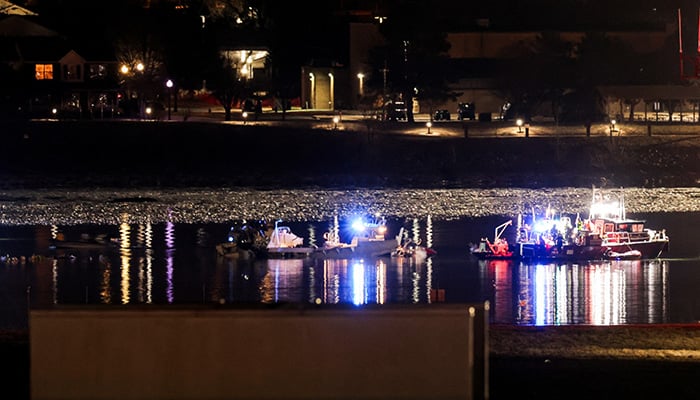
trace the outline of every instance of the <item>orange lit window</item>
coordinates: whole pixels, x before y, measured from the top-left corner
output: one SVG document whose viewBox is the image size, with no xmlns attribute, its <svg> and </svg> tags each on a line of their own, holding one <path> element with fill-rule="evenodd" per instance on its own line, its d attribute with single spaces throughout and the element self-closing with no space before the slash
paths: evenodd
<svg viewBox="0 0 700 400">
<path fill-rule="evenodd" d="M 37 64 L 35 68 L 35 76 L 37 80 L 49 80 L 53 79 L 53 65 L 51 64 Z"/>
</svg>

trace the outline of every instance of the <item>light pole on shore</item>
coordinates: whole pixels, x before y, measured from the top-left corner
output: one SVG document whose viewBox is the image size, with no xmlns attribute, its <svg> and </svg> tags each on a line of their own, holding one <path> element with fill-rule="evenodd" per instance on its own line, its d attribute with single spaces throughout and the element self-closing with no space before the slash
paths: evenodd
<svg viewBox="0 0 700 400">
<path fill-rule="evenodd" d="M 171 96 L 173 84 L 173 82 L 170 78 L 166 81 L 166 85 L 168 93 L 168 101 L 167 120 L 171 120 Z"/>
</svg>

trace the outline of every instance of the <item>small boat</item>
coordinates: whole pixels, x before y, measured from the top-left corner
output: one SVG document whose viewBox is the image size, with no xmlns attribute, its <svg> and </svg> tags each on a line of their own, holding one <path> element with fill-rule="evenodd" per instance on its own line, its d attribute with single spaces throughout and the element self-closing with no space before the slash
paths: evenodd
<svg viewBox="0 0 700 400">
<path fill-rule="evenodd" d="M 331 230 L 324 234 L 325 243 L 314 252 L 313 256 L 325 258 L 373 258 L 386 256 L 390 256 L 400 244 L 400 237 L 398 236 L 394 239 L 386 239 L 385 236 L 387 231 L 386 220 L 377 218 L 369 221 L 362 219 L 356 220 L 352 225 L 355 234 L 349 243 L 341 242 L 339 235 L 338 221 L 336 216 Z"/>
<path fill-rule="evenodd" d="M 642 255 L 641 251 L 637 250 L 628 250 L 624 252 L 619 252 L 609 249 L 605 254 L 605 259 L 618 260 L 628 260 L 641 259 Z"/>
<path fill-rule="evenodd" d="M 421 239 L 413 240 L 404 236 L 402 228 L 397 238 L 402 238 L 403 243 L 396 247 L 396 248 L 391 254 L 392 257 L 398 257 L 413 258 L 417 260 L 424 260 L 438 253 L 433 248 L 424 246 L 421 243 Z"/>
<path fill-rule="evenodd" d="M 478 246 L 472 246 L 471 250 L 471 254 L 481 259 L 510 259 L 514 257 L 514 253 L 509 247 L 507 240 L 502 236 L 506 228 L 512 225 L 512 219 L 494 228 L 495 230 L 493 243 L 487 238 L 482 238 Z"/>
<path fill-rule="evenodd" d="M 217 254 L 224 257 L 245 259 L 254 258 L 303 258 L 307 257 L 340 259 L 345 258 L 371 258 L 389 256 L 397 248 L 398 240 L 387 240 L 385 236 L 387 229 L 385 219 L 370 221 L 358 220 L 352 225 L 356 233 L 349 243 L 341 242 L 339 235 L 338 222 L 336 216 L 332 230 L 324 234 L 325 243 L 321 246 L 304 246 L 302 238 L 294 234 L 288 226 L 279 226 L 280 220 L 276 221 L 273 229 L 263 222 L 257 225 L 245 222 L 240 226 L 233 226 L 229 233 L 227 242 L 218 244 L 216 248 Z"/>
<path fill-rule="evenodd" d="M 660 230 L 647 228 L 643 220 L 633 219 L 626 217 L 624 198 L 622 192 L 612 192 L 604 193 L 594 186 L 588 219 L 581 219 L 578 214 L 574 224 L 568 216 L 555 217 L 553 212 L 548 209 L 544 219 L 536 220 L 533 213 L 531 224 L 522 224 L 522 217 L 519 217 L 516 245 L 518 257 L 540 259 L 591 260 L 623 257 L 649 259 L 656 258 L 669 249 L 669 238 L 664 228 Z"/>
<path fill-rule="evenodd" d="M 56 236 L 56 238 L 51 240 L 49 247 L 50 250 L 66 249 L 79 250 L 106 249 L 104 248 L 118 248 L 120 244 L 118 238 L 112 237 L 106 234 L 100 234 L 93 237 L 87 234 L 82 234 L 78 240 L 67 240 L 61 231 Z"/>
<path fill-rule="evenodd" d="M 266 247 L 267 256 L 271 258 L 279 257 L 284 258 L 307 257 L 312 253 L 313 253 L 318 249 L 315 247 L 304 247 L 303 245 L 304 239 L 294 234 L 288 226 L 279 226 L 278 224 L 282 220 L 277 220 Z"/>
</svg>

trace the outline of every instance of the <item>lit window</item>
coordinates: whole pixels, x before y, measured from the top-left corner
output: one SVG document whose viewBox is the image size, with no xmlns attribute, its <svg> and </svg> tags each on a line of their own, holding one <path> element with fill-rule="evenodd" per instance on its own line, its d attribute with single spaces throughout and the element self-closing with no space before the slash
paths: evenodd
<svg viewBox="0 0 700 400">
<path fill-rule="evenodd" d="M 37 80 L 52 80 L 53 78 L 53 65 L 51 64 L 37 64 L 35 68 L 35 76 Z"/>
</svg>

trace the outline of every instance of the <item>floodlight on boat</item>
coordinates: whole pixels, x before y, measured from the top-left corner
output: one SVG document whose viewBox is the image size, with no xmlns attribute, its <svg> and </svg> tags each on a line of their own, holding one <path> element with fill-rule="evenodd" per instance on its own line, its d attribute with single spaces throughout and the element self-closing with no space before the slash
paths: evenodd
<svg viewBox="0 0 700 400">
<path fill-rule="evenodd" d="M 366 226 L 365 222 L 360 218 L 359 218 L 354 221 L 353 221 L 352 225 L 351 225 L 354 230 L 358 232 L 362 232 L 365 230 Z"/>
<path fill-rule="evenodd" d="M 538 220 L 535 224 L 533 228 L 533 231 L 538 233 L 542 233 L 550 231 L 552 226 L 550 221 L 546 220 Z"/>
</svg>

